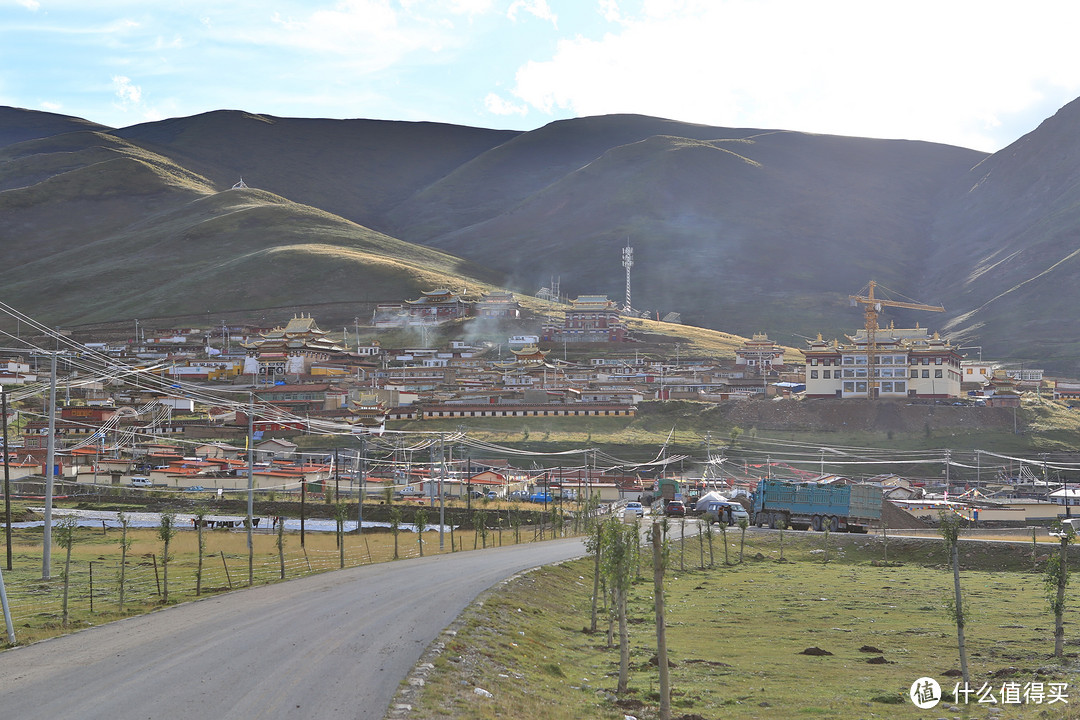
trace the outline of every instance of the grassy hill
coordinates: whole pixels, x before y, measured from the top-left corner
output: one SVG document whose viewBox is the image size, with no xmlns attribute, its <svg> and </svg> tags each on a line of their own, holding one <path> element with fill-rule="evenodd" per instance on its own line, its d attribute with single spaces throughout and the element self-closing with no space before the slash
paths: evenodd
<svg viewBox="0 0 1080 720">
<path fill-rule="evenodd" d="M 616 147 L 522 200 L 506 213 L 433 240 L 432 244 L 464 257 L 484 258 L 519 288 L 535 288 L 556 274 L 570 294 L 602 291 L 616 297 L 622 296 L 621 249 L 630 240 L 636 256 L 632 277 L 635 306 L 682 312 L 685 322 L 747 335 L 763 329 L 781 337 L 823 331 L 836 334 L 861 323 L 858 313 L 847 309 L 847 297 L 873 276 L 890 286 L 916 275 L 926 251 L 923 239 L 934 210 L 933 200 L 951 176 L 956 178 L 981 157 L 976 153 L 926 144 L 769 132 L 743 138 L 706 141 L 663 135 Z M 932 166 L 932 183 L 922 176 Z"/>
<path fill-rule="evenodd" d="M 942 328 L 989 357 L 1033 360 L 1048 370 L 1080 375 L 1080 322 L 1071 311 L 1080 293 L 1073 282 L 1080 231 L 1080 107 L 1074 102 L 1016 144 L 994 155 L 930 143 L 815 135 L 790 131 L 718 128 L 642 116 L 617 115 L 560 121 L 527 133 L 423 123 L 281 118 L 235 111 L 221 111 L 110 130 L 75 118 L 0 107 L 0 231 L 5 247 L 0 284 L 25 311 L 53 324 L 142 317 L 267 308 L 400 300 L 436 286 L 482 290 L 498 285 L 528 296 L 557 276 L 565 294 L 624 293 L 621 248 L 634 245 L 633 301 L 648 313 L 679 311 L 687 323 L 743 335 L 764 331 L 785 344 L 798 344 L 800 336 L 840 336 L 862 326 L 862 317 L 846 300 L 869 280 L 922 302 L 945 305 L 944 317 L 888 311 L 881 321 Z M 224 192 L 242 176 L 256 192 L 215 203 L 199 202 Z M 342 306 L 342 318 L 367 313 Z"/>
<path fill-rule="evenodd" d="M 476 156 L 517 136 L 519 132 L 481 129 L 435 123 L 287 118 L 233 111 L 220 111 L 144 124 L 115 131 L 116 136 L 166 155 L 208 177 L 217 189 L 229 188 L 241 177 L 250 185 L 327 211 L 366 226 L 384 229 L 384 216 L 392 207 Z"/>
<path fill-rule="evenodd" d="M 5 266 L 0 279 L 12 303 L 47 321 L 71 325 L 124 318 L 207 314 L 318 302 L 373 302 L 413 295 L 436 286 L 456 287 L 466 281 L 479 289 L 490 288 L 500 279 L 496 274 L 437 251 L 399 241 L 329 213 L 257 189 L 217 191 L 209 180 L 165 156 L 111 136 L 85 131 L 8 146 L 3 151 L 5 185 L 14 186 L 0 192 L 0 209 L 11 236 L 5 244 Z"/>
</svg>

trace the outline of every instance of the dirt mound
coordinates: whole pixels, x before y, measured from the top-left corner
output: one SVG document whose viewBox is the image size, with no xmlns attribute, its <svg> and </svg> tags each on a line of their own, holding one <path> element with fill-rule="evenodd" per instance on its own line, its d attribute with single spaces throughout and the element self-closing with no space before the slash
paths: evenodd
<svg viewBox="0 0 1080 720">
<path fill-rule="evenodd" d="M 930 527 L 928 524 L 888 501 L 882 502 L 882 515 L 881 522 L 883 526 L 892 529 L 920 529 Z"/>
</svg>

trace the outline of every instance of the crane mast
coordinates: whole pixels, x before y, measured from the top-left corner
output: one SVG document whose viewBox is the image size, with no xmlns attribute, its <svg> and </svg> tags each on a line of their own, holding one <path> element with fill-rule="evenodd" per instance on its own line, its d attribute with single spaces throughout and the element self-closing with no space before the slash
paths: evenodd
<svg viewBox="0 0 1080 720">
<path fill-rule="evenodd" d="M 876 333 L 878 329 L 878 318 L 881 310 L 884 306 L 938 312 L 943 312 L 945 308 L 941 306 L 879 298 L 875 296 L 876 281 L 870 280 L 867 286 L 865 294 L 848 295 L 852 305 L 863 305 L 866 335 L 867 373 L 867 399 L 876 399 L 878 383 L 876 363 L 877 349 Z"/>
</svg>

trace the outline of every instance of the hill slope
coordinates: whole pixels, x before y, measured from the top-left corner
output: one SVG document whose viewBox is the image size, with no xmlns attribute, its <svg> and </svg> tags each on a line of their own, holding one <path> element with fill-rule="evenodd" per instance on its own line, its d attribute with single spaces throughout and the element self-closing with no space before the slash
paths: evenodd
<svg viewBox="0 0 1080 720">
<path fill-rule="evenodd" d="M 53 323 L 228 309 L 402 299 L 434 285 L 504 286 L 528 294 L 558 275 L 565 294 L 606 293 L 621 300 L 625 283 L 620 251 L 629 240 L 636 252 L 632 276 L 634 306 L 654 312 L 679 311 L 687 321 L 743 334 L 762 331 L 787 344 L 799 335 L 851 333 L 863 320 L 845 299 L 871 279 L 923 302 L 945 304 L 946 316 L 888 313 L 882 321 L 942 327 L 997 357 L 1038 358 L 1046 368 L 1080 372 L 1080 323 L 1071 312 L 1080 292 L 1070 280 L 1080 253 L 1080 105 L 1074 102 L 1020 141 L 994 155 L 930 143 L 837 137 L 773 130 L 717 128 L 622 114 L 562 121 L 525 133 L 418 123 L 289 119 L 226 110 L 111 131 L 75 118 L 0 107 L 0 230 L 4 251 L 0 283 L 27 311 Z M 242 176 L 256 191 L 224 191 Z"/>
<path fill-rule="evenodd" d="M 4 219 L 4 262 L 0 283 L 18 307 L 43 320 L 67 325 L 125 318 L 218 313 L 275 306 L 343 302 L 357 304 L 349 316 L 370 312 L 362 303 L 399 299 L 436 286 L 456 287 L 465 280 L 481 290 L 499 279 L 495 274 L 437 251 L 405 243 L 320 210 L 257 189 L 216 191 L 210 181 L 165 157 L 115 137 L 94 132 L 77 132 L 10 145 L 1 150 L 0 213 Z"/>
<path fill-rule="evenodd" d="M 984 156 L 970 151 L 922 143 L 870 140 L 780 132 L 762 132 L 737 139 L 699 140 L 678 136 L 656 136 L 610 149 L 591 162 L 526 197 L 494 218 L 430 240 L 430 244 L 503 270 L 519 288 L 537 287 L 551 275 L 559 275 L 568 293 L 605 292 L 618 299 L 624 294 L 619 250 L 629 241 L 634 246 L 633 297 L 636 307 L 680 311 L 687 322 L 746 335 L 764 329 L 776 334 L 849 331 L 862 322 L 857 312 L 847 310 L 847 296 L 874 277 L 889 286 L 904 287 L 919 277 L 938 195 Z M 497 175 L 489 180 L 492 186 L 503 186 Z"/>
<path fill-rule="evenodd" d="M 923 286 L 956 309 L 945 329 L 967 338 L 970 344 L 982 346 L 986 355 L 1035 358 L 1076 375 L 1080 374 L 1080 329 L 1074 308 L 1080 300 L 1074 279 L 1080 271 L 1080 102 L 1075 100 L 1023 138 L 973 168 L 939 210 L 930 239 L 933 248 Z"/>
</svg>

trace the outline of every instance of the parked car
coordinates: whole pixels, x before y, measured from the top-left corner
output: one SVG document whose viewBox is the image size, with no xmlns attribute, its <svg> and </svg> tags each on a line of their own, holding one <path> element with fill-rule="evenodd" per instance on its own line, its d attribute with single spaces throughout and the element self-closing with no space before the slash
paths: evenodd
<svg viewBox="0 0 1080 720">
<path fill-rule="evenodd" d="M 552 495 L 541 492 L 537 492 L 539 493 L 535 493 L 529 497 L 529 501 L 537 503 L 552 503 L 554 499 Z"/>
<path fill-rule="evenodd" d="M 184 488 L 185 491 L 190 492 L 201 492 L 205 491 L 204 486 L 198 485 L 189 486 Z"/>
<path fill-rule="evenodd" d="M 750 522 L 750 515 L 740 503 L 732 501 L 724 502 L 717 501 L 710 503 L 703 513 L 708 517 L 710 522 L 723 523 L 729 526 L 737 525 L 740 520 L 744 519 Z"/>
<path fill-rule="evenodd" d="M 628 511 L 634 511 L 637 517 L 643 517 L 644 513 L 644 509 L 641 503 L 635 501 L 631 501 L 626 504 L 625 509 Z"/>
<path fill-rule="evenodd" d="M 135 476 L 131 478 L 130 485 L 133 487 L 148 488 L 153 487 L 153 483 L 151 481 L 148 477 L 140 476 Z"/>
<path fill-rule="evenodd" d="M 667 503 L 665 507 L 665 514 L 668 516 L 674 516 L 683 517 L 686 513 L 685 505 L 682 501 L 672 500 Z"/>
</svg>

